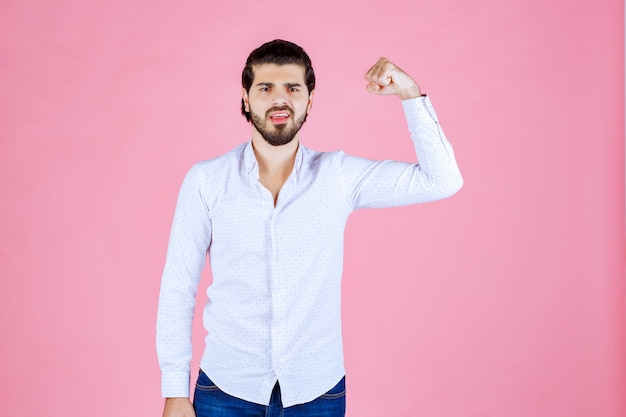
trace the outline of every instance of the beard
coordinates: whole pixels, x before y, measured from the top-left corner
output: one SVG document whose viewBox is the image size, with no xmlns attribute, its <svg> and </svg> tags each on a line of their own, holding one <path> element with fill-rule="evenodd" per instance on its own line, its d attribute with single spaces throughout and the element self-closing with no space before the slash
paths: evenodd
<svg viewBox="0 0 626 417">
<path fill-rule="evenodd" d="M 280 146 L 290 143 L 296 135 L 306 120 L 307 114 L 306 112 L 297 119 L 293 119 L 293 124 L 289 127 L 289 123 L 273 125 L 268 128 L 268 124 L 269 113 L 282 110 L 286 110 L 290 112 L 290 116 L 294 114 L 293 110 L 287 106 L 282 106 L 280 107 L 273 107 L 266 112 L 266 117 L 264 118 L 255 113 L 250 109 L 251 120 L 254 126 L 264 139 L 272 146 Z"/>
</svg>

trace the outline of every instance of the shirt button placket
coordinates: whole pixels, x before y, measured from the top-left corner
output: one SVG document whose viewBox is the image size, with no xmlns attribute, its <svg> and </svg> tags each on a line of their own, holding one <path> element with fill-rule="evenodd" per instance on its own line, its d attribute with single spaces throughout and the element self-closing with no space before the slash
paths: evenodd
<svg viewBox="0 0 626 417">
<path fill-rule="evenodd" d="M 279 321 L 278 306 L 279 298 L 278 294 L 279 290 L 277 256 L 276 227 L 275 221 L 276 217 L 276 210 L 272 209 L 269 225 L 270 251 L 270 257 L 269 261 L 271 266 L 270 271 L 271 309 L 271 354 L 272 368 L 275 373 L 279 367 L 279 350 L 281 335 Z"/>
</svg>

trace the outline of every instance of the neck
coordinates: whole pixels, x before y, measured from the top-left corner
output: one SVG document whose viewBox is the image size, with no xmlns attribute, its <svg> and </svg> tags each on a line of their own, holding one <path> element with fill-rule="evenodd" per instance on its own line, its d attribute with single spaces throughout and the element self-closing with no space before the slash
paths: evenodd
<svg viewBox="0 0 626 417">
<path fill-rule="evenodd" d="M 259 165 L 259 170 L 261 175 L 265 174 L 273 176 L 277 175 L 287 177 L 291 172 L 293 168 L 295 157 L 299 144 L 297 137 L 287 144 L 279 146 L 275 146 L 268 144 L 256 130 L 253 134 L 252 141 L 255 156 Z"/>
</svg>

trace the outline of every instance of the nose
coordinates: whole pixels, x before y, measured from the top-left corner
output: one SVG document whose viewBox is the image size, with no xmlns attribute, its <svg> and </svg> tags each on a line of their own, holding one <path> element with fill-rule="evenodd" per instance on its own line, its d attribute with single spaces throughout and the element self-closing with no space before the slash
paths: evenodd
<svg viewBox="0 0 626 417">
<path fill-rule="evenodd" d="M 285 92 L 279 89 L 277 89 L 274 93 L 272 97 L 272 105 L 276 106 L 280 106 L 286 104 L 287 102 L 287 97 Z"/>
</svg>

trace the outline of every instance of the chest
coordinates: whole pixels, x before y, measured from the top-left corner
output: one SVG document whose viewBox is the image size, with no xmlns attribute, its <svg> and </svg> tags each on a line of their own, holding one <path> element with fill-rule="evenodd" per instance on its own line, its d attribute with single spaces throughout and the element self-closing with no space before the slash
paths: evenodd
<svg viewBox="0 0 626 417">
<path fill-rule="evenodd" d="M 273 176 L 260 174 L 259 183 L 269 191 L 272 197 L 272 200 L 276 206 L 276 204 L 280 190 L 288 179 L 288 177 L 284 176 Z"/>
<path fill-rule="evenodd" d="M 245 187 L 231 190 L 223 195 L 215 206 L 210 208 L 212 233 L 211 242 L 211 255 L 216 253 L 244 256 L 254 254 L 261 256 L 267 255 L 272 251 L 306 251 L 314 246 L 323 245 L 336 240 L 342 236 L 350 210 L 342 190 L 336 183 L 314 179 L 297 181 L 292 177 L 285 181 L 278 181 L 264 184 L 260 181 L 253 181 Z"/>
</svg>

